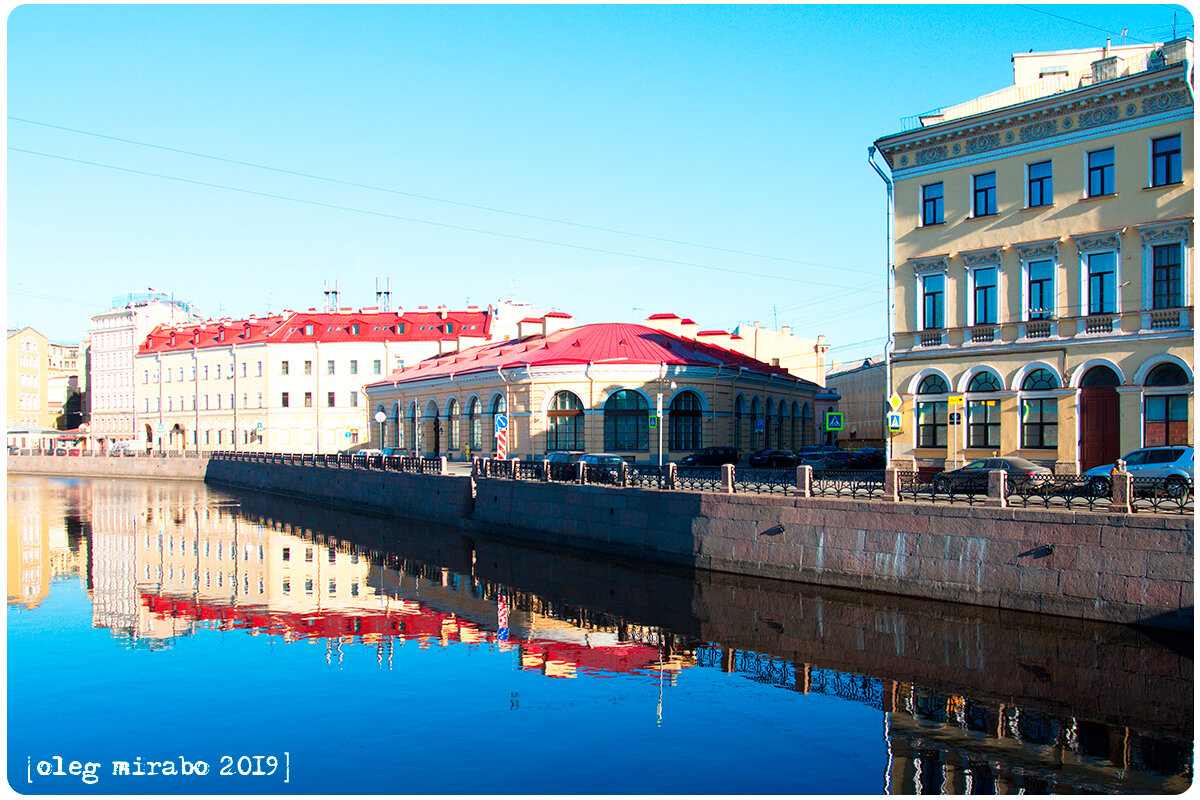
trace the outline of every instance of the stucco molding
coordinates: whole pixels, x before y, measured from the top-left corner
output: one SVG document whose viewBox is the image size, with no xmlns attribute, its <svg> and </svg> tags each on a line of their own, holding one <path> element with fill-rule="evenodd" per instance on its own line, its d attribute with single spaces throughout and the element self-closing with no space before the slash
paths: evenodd
<svg viewBox="0 0 1200 800">
<path fill-rule="evenodd" d="M 949 269 L 948 256 L 938 256 L 930 258 L 918 258 L 910 259 L 914 274 L 919 276 L 948 273 Z"/>
<path fill-rule="evenodd" d="M 1187 246 L 1190 221 L 1182 222 L 1158 223 L 1136 227 L 1141 235 L 1143 244 L 1148 246 L 1154 244 L 1180 242 Z"/>
<path fill-rule="evenodd" d="M 1117 230 L 1073 236 L 1080 254 L 1119 249 L 1121 245 L 1121 230 Z"/>
<path fill-rule="evenodd" d="M 1019 260 L 1024 261 L 1050 257 L 1058 260 L 1060 239 L 1054 239 L 1018 244 L 1016 248 Z"/>
<path fill-rule="evenodd" d="M 1002 262 L 1002 254 L 1003 248 L 990 248 L 986 249 L 961 253 L 964 267 L 968 270 L 992 266 L 999 267 Z"/>
</svg>

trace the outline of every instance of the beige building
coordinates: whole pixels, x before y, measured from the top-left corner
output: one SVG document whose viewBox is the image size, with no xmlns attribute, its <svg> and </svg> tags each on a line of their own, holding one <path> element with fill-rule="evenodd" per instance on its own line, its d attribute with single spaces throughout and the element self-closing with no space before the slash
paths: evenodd
<svg viewBox="0 0 1200 800">
<path fill-rule="evenodd" d="M 1160 45 L 1014 55 L 1014 87 L 916 118 L 903 131 L 875 142 L 891 169 L 894 182 L 895 345 L 892 360 L 892 389 L 902 397 L 903 431 L 893 438 L 893 460 L 901 465 L 941 468 L 988 454 L 1019 455 L 1070 473 L 1108 462 L 1141 445 L 1193 442 L 1193 134 L 1192 41 L 1184 39 Z"/>
<path fill-rule="evenodd" d="M 652 314 L 647 320 L 648 325 L 673 334 L 737 352 L 764 363 L 783 368 L 793 375 L 809 381 L 819 386 L 824 386 L 827 346 L 824 335 L 819 335 L 816 340 L 793 336 L 790 326 L 783 326 L 778 330 L 761 327 L 757 322 L 745 327 L 739 326 L 730 333 L 723 330 L 699 330 L 698 324 L 692 320 L 668 313 Z"/>
<path fill-rule="evenodd" d="M 866 358 L 861 364 L 850 366 L 840 364 L 834 366 L 824 379 L 826 387 L 840 396 L 836 409 L 843 414 L 843 430 L 838 433 L 837 444 L 843 449 L 855 449 L 863 447 L 884 448 L 886 439 L 885 420 L 888 410 L 888 388 L 886 378 L 886 366 L 882 357 Z"/>
<path fill-rule="evenodd" d="M 459 458 L 498 453 L 497 418 L 505 417 L 505 456 L 534 459 L 556 450 L 616 453 L 633 462 L 669 462 L 707 446 L 733 446 L 744 454 L 763 448 L 797 448 L 819 440 L 818 422 L 835 400 L 814 383 L 730 349 L 706 342 L 699 334 L 677 334 L 679 317 L 654 315 L 643 325 L 612 323 L 572 327 L 569 315 L 553 313 L 521 321 L 520 338 L 467 349 L 413 365 L 365 386 L 372 414 L 383 413 L 384 423 L 372 427 L 372 446 L 396 447 L 411 453 Z"/>
<path fill-rule="evenodd" d="M 45 336 L 32 328 L 27 327 L 19 330 L 9 330 L 7 338 L 7 425 L 51 427 L 53 423 L 48 411 L 49 343 Z"/>
</svg>

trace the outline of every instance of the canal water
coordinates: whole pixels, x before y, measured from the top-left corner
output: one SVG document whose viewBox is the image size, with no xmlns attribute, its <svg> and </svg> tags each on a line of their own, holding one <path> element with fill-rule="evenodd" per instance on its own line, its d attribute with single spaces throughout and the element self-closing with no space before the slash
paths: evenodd
<svg viewBox="0 0 1200 800">
<path fill-rule="evenodd" d="M 1190 786 L 1193 767 L 1193 654 L 1190 636 L 626 563 L 451 530 L 188 483 L 58 479 L 8 475 L 8 781 L 21 793 L 171 793 L 796 794 L 1179 792 Z"/>
</svg>

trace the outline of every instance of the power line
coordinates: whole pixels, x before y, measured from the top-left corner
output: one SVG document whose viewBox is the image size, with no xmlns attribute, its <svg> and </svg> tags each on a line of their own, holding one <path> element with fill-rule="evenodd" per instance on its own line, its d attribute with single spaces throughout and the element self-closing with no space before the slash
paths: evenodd
<svg viewBox="0 0 1200 800">
<path fill-rule="evenodd" d="M 399 215 L 365 209 L 230 186 L 135 169 L 24 149 L 9 146 L 8 150 L 36 156 L 194 185 L 325 208 L 466 232 L 603 254 L 733 274 L 833 288 L 843 288 L 843 284 L 834 284 L 798 278 L 702 264 L 691 262 L 542 239 Z"/>
<path fill-rule="evenodd" d="M 361 183 L 197 152 L 38 121 L 9 115 L 9 120 L 178 154 L 335 184 L 391 194 L 543 222 L 620 235 L 789 263 L 863 274 L 874 274 L 868 271 L 810 261 L 698 243 L 536 215 Z"/>
<path fill-rule="evenodd" d="M 1036 7 L 1018 4 L 1019 7 L 1032 12 L 1038 13 L 1064 21 L 1114 36 L 1124 36 L 1144 44 L 1150 44 L 1144 40 L 1122 33 L 1101 28 L 1082 22 L 1055 14 Z"/>
</svg>

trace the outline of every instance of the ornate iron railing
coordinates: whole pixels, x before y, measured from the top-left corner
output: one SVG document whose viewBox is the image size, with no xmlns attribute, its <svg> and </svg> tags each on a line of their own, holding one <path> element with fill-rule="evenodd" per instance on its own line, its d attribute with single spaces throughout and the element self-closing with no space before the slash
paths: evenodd
<svg viewBox="0 0 1200 800">
<path fill-rule="evenodd" d="M 884 470 L 814 470 L 812 488 L 812 496 L 859 497 L 878 497 L 884 495 Z"/>
<path fill-rule="evenodd" d="M 676 474 L 676 489 L 703 491 L 720 491 L 722 481 L 722 471 L 720 467 L 678 467 Z"/>
<path fill-rule="evenodd" d="M 516 464 L 516 473 L 515 477 L 520 480 L 530 480 L 539 481 L 543 479 L 544 469 L 544 462 L 540 461 L 518 461 Z"/>
<path fill-rule="evenodd" d="M 743 468 L 735 469 L 733 487 L 735 492 L 758 493 L 787 493 L 796 491 L 796 468 Z"/>
<path fill-rule="evenodd" d="M 584 472 L 584 482 L 588 484 L 595 484 L 617 486 L 621 485 L 621 471 L 619 467 L 615 466 L 589 464 L 585 464 L 583 468 Z"/>
<path fill-rule="evenodd" d="M 578 478 L 578 465 L 574 463 L 550 462 L 549 465 L 549 480 L 556 482 L 576 482 Z"/>
<path fill-rule="evenodd" d="M 1163 477 L 1140 477 L 1136 476 L 1131 478 L 1131 507 L 1135 512 L 1146 511 L 1174 513 L 1194 513 L 1194 487 L 1185 479 L 1177 476 Z"/>
<path fill-rule="evenodd" d="M 668 488 L 668 474 L 670 469 L 666 466 L 650 465 L 631 468 L 628 475 L 628 483 L 629 487 L 664 489 Z"/>
<path fill-rule="evenodd" d="M 1017 507 L 1070 508 L 1086 508 L 1091 511 L 1099 507 L 1108 507 L 1111 502 L 1111 487 L 1109 481 L 1103 478 L 1080 476 L 1039 474 L 1030 476 L 1010 476 L 1006 483 L 1006 501 L 1009 506 Z"/>
</svg>

